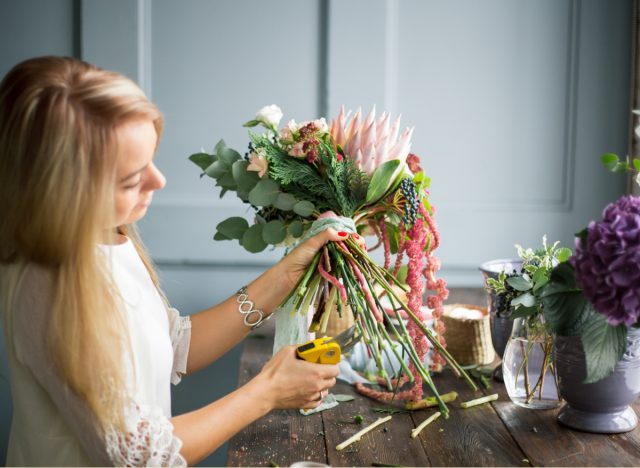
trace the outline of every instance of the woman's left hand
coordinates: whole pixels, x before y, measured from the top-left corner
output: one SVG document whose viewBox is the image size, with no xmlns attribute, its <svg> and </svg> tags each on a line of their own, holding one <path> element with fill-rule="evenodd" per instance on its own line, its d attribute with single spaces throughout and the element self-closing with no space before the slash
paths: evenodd
<svg viewBox="0 0 640 468">
<path fill-rule="evenodd" d="M 301 244 L 288 254 L 282 261 L 280 265 L 283 269 L 282 273 L 288 283 L 288 289 L 291 290 L 297 283 L 303 273 L 318 251 L 329 241 L 344 241 L 349 237 L 349 233 L 328 228 Z M 350 235 L 365 249 L 364 239 L 355 233 Z"/>
</svg>

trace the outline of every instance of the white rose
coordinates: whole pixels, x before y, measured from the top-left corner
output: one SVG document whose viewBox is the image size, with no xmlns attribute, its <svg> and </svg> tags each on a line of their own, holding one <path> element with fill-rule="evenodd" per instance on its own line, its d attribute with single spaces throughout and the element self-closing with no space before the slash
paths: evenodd
<svg viewBox="0 0 640 468">
<path fill-rule="evenodd" d="M 276 128 L 278 126 L 283 114 L 281 110 L 276 104 L 262 107 L 256 114 L 256 119 L 264 124 L 268 127 Z"/>
<path fill-rule="evenodd" d="M 329 129 L 326 121 L 324 117 L 318 119 L 313 122 L 315 127 L 319 132 L 323 133 L 327 133 Z"/>
</svg>

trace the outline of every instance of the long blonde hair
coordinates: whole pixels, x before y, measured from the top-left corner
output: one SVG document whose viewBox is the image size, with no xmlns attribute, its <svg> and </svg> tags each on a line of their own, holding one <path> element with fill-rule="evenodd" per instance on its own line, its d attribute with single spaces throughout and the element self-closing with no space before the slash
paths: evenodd
<svg viewBox="0 0 640 468">
<path fill-rule="evenodd" d="M 163 123 L 162 115 L 133 81 L 117 73 L 106 71 L 76 59 L 60 57 L 40 57 L 17 64 L 5 77 L 0 86 L 0 263 L 6 323 L 10 323 L 11 307 L 5 300 L 14 296 L 20 276 L 29 264 L 46 267 L 53 279 L 51 301 L 44 340 L 57 371 L 70 388 L 88 403 L 102 429 L 112 425 L 122 427 L 124 409 L 128 398 L 122 371 L 128 339 L 121 302 L 105 260 L 96 245 L 104 241 L 105 227 L 114 225 L 115 209 L 116 126 L 134 119 L 148 119 L 153 122 L 159 138 Z M 133 226 L 119 226 L 119 233 L 128 235 L 132 240 L 157 286 L 157 278 Z"/>
</svg>

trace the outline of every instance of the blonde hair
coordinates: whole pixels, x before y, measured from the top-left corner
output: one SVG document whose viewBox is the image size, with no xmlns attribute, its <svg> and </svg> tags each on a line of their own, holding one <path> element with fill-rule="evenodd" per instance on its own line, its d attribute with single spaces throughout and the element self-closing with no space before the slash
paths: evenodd
<svg viewBox="0 0 640 468">
<path fill-rule="evenodd" d="M 106 71 L 76 59 L 60 57 L 40 57 L 17 64 L 5 77 L 0 85 L 0 214 L 0 272 L 3 277 L 1 294 L 5 301 L 11 299 L 19 285 L 19 277 L 29 264 L 44 266 L 53 278 L 51 304 L 47 320 L 45 342 L 57 371 L 71 389 L 88 403 L 101 427 L 124 426 L 123 410 L 128 401 L 122 369 L 129 341 L 120 298 L 106 262 L 96 245 L 105 241 L 105 229 L 115 224 L 116 148 L 116 127 L 133 119 L 148 119 L 153 122 L 159 138 L 163 123 L 162 115 L 133 81 L 117 73 Z M 157 287 L 157 277 L 133 226 L 119 226 L 117 232 L 130 236 Z M 12 305 L 5 306 L 5 319 L 9 321 Z"/>
</svg>

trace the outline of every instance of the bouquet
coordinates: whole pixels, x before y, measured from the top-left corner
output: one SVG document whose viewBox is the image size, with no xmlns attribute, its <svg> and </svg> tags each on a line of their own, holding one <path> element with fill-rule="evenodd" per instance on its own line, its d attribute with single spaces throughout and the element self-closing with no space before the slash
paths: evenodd
<svg viewBox="0 0 640 468">
<path fill-rule="evenodd" d="M 386 112 L 376 120 L 374 108 L 366 117 L 342 110 L 329 127 L 324 118 L 298 123 L 292 120 L 279 129 L 282 111 L 273 104 L 261 109 L 245 127 L 263 127 L 263 133 L 249 133 L 250 141 L 244 157 L 220 140 L 212 154 L 201 152 L 189 157 L 221 188 L 221 196 L 231 190 L 255 211 L 252 224 L 242 217 L 231 217 L 218 224 L 214 240 L 237 240 L 247 250 L 256 254 L 270 245 L 288 247 L 329 227 L 342 231 L 377 236 L 377 246 L 384 248 L 384 266 L 377 265 L 369 256 L 366 248 L 351 237 L 345 241 L 328 244 L 317 254 L 292 292 L 283 302 L 279 316 L 314 313 L 309 331 L 325 332 L 330 314 L 352 311 L 356 326 L 379 371 L 378 377 L 388 390 L 382 394 L 362 385 L 358 390 L 373 397 L 415 400 L 422 398 L 422 382 L 429 386 L 444 413 L 449 414 L 445 403 L 441 400 L 423 360 L 430 346 L 434 348 L 431 370 L 439 370 L 447 362 L 475 388 L 474 384 L 446 350 L 443 336 L 442 303 L 448 294 L 445 281 L 436 277 L 440 262 L 432 255 L 440 241 L 428 196 L 429 179 L 421 169 L 418 156 L 410 153 L 412 129 L 401 131 L 399 117 L 393 123 Z M 425 327 L 422 307 L 425 284 L 433 293 L 427 299 L 427 306 L 433 310 L 435 334 Z M 384 353 L 394 353 L 401 366 L 397 375 L 388 375 L 382 363 Z M 407 317 L 407 322 L 393 318 Z"/>
</svg>

